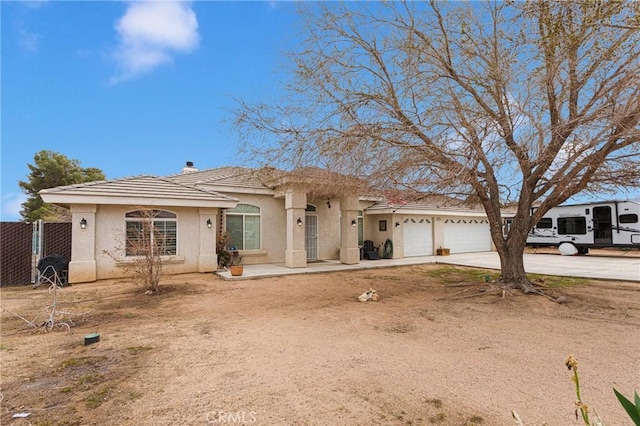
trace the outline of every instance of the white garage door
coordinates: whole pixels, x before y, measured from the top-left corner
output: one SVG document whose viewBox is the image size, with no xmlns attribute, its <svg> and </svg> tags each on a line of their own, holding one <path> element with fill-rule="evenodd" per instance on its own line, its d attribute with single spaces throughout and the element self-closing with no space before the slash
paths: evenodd
<svg viewBox="0 0 640 426">
<path fill-rule="evenodd" d="M 432 222 L 431 218 L 417 217 L 407 218 L 404 221 L 404 257 L 429 256 L 433 255 L 433 251 Z"/>
<path fill-rule="evenodd" d="M 444 241 L 445 247 L 449 248 L 451 253 L 459 253 L 476 252 L 491 251 L 491 235 L 488 220 L 484 219 L 456 218 L 449 218 L 444 220 Z"/>
</svg>

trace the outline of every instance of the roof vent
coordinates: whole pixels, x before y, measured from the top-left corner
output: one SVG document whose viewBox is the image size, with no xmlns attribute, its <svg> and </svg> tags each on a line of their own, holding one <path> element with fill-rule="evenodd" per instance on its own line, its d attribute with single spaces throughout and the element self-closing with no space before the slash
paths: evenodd
<svg viewBox="0 0 640 426">
<path fill-rule="evenodd" d="M 194 168 L 194 164 L 192 161 L 188 161 L 187 160 L 186 165 L 182 170 L 182 174 L 194 172 L 197 172 L 198 170 L 195 166 Z"/>
</svg>

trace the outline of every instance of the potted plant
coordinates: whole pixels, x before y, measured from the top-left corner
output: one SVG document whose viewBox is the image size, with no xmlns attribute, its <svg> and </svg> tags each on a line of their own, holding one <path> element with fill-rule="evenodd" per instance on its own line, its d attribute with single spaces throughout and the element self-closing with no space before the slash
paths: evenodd
<svg viewBox="0 0 640 426">
<path fill-rule="evenodd" d="M 232 276 L 242 276 L 243 272 L 242 258 L 237 251 L 233 251 L 230 256 L 229 261 L 229 268 Z"/>
</svg>

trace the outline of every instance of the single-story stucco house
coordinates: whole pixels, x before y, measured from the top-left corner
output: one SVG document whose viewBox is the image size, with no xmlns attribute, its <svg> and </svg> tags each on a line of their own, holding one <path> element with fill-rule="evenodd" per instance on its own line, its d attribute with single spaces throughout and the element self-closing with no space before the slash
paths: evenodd
<svg viewBox="0 0 640 426">
<path fill-rule="evenodd" d="M 391 204 L 381 196 L 364 194 L 361 187 L 336 180 L 327 172 L 290 175 L 280 172 L 276 174 L 243 167 L 224 167 L 199 171 L 189 161 L 181 173 L 164 177 L 140 176 L 51 188 L 39 192 L 45 202 L 69 208 L 72 216 L 72 253 L 69 265 L 69 282 L 73 283 L 125 276 L 128 262 L 136 256 L 126 237 L 128 231 L 137 227 L 142 219 L 141 211 L 153 210 L 154 232 L 160 231 L 168 243 L 163 249 L 166 256 L 167 273 L 211 272 L 217 269 L 216 241 L 226 232 L 230 239 L 229 243 L 239 251 L 245 264 L 282 263 L 291 268 L 305 268 L 308 262 L 323 260 L 337 260 L 348 265 L 361 262 L 361 246 L 366 239 L 381 247 L 389 239 L 393 244 L 392 258 L 434 255 L 437 248 L 446 247 L 453 253 L 493 250 L 487 217 L 483 210 L 424 203 Z"/>
</svg>

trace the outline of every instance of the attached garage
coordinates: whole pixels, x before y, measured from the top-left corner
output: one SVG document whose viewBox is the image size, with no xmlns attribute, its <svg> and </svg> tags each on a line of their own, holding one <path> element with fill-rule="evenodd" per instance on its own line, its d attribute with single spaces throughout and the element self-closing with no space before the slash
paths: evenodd
<svg viewBox="0 0 640 426">
<path fill-rule="evenodd" d="M 425 202 L 411 202 L 398 205 L 385 202 L 379 202 L 363 210 L 368 219 L 366 233 L 367 238 L 381 242 L 390 239 L 397 244 L 393 258 L 410 257 L 434 256 L 438 248 L 447 248 L 452 253 L 462 253 L 485 252 L 494 250 L 490 230 L 489 222 L 485 211 L 481 207 L 473 208 L 467 206 L 457 205 L 444 197 L 433 197 L 433 205 Z M 507 219 L 513 216 L 512 212 L 503 211 L 503 217 Z M 391 223 L 392 227 L 387 227 L 386 223 Z"/>
<path fill-rule="evenodd" d="M 483 252 L 492 250 L 492 243 L 488 219 L 461 217 L 455 217 L 453 218 L 448 218 L 444 220 L 444 246 L 450 249 L 451 253 Z"/>
<path fill-rule="evenodd" d="M 422 217 L 409 217 L 404 219 L 404 257 L 430 256 L 433 255 L 433 241 L 432 218 Z"/>
</svg>

